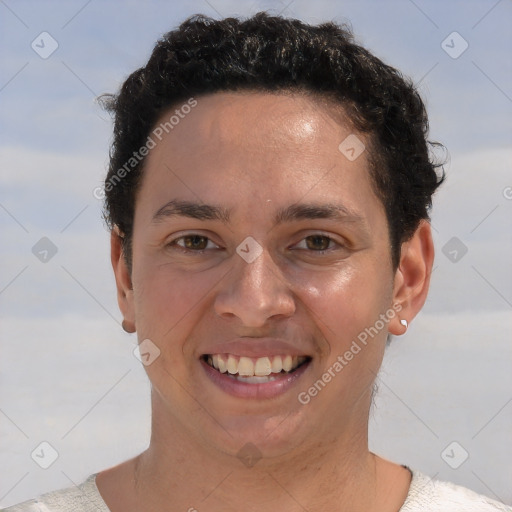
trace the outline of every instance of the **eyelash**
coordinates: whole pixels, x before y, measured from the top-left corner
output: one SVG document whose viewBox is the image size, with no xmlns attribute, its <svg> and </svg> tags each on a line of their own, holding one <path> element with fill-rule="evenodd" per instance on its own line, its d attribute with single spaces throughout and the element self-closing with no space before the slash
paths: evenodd
<svg viewBox="0 0 512 512">
<path fill-rule="evenodd" d="M 196 253 L 200 254 L 204 253 L 204 252 L 209 249 L 193 250 L 189 249 L 177 243 L 180 240 L 184 240 L 184 239 L 197 237 L 202 239 L 206 239 L 209 243 L 213 243 L 207 236 L 191 233 L 193 234 L 183 235 L 171 241 L 168 245 L 169 247 L 178 246 L 183 252 L 192 253 Z"/>
<path fill-rule="evenodd" d="M 305 248 L 300 249 L 302 250 L 306 250 L 313 253 L 322 255 L 332 251 L 333 249 L 332 245 L 339 247 L 341 247 L 341 244 L 337 242 L 331 237 L 322 233 L 316 233 L 307 236 L 302 239 L 299 244 L 295 244 L 294 248 L 295 247 L 301 243 L 306 241 L 309 238 L 320 238 L 324 239 L 328 241 L 328 249 L 316 250 Z"/>
<path fill-rule="evenodd" d="M 178 247 L 182 252 L 187 253 L 191 253 L 202 254 L 209 249 L 207 248 L 199 250 L 195 250 L 187 248 L 177 242 L 188 238 L 192 238 L 196 237 L 207 240 L 207 246 L 210 242 L 214 244 L 211 239 L 203 235 L 192 233 L 191 234 L 185 235 L 178 237 L 167 244 L 167 246 L 172 247 Z M 316 233 L 307 236 L 302 239 L 299 243 L 306 241 L 309 238 L 317 237 L 321 237 L 328 240 L 329 245 L 334 244 L 339 247 L 344 247 L 336 241 L 331 237 L 322 233 Z M 309 249 L 305 248 L 299 249 L 308 251 L 312 253 L 322 255 L 333 250 L 330 246 L 328 249 L 316 250 Z"/>
</svg>

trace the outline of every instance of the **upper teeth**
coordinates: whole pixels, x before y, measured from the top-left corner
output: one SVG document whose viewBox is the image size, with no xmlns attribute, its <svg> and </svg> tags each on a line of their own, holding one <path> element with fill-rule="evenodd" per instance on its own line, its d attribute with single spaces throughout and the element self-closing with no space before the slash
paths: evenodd
<svg viewBox="0 0 512 512">
<path fill-rule="evenodd" d="M 278 373 L 283 370 L 288 372 L 294 369 L 305 361 L 307 357 L 286 355 L 287 356 L 272 356 L 256 358 L 252 358 L 243 356 L 239 357 L 231 354 L 215 354 L 208 356 L 207 360 L 210 365 L 217 369 L 222 373 L 237 374 L 241 376 L 266 376 L 272 373 Z"/>
</svg>

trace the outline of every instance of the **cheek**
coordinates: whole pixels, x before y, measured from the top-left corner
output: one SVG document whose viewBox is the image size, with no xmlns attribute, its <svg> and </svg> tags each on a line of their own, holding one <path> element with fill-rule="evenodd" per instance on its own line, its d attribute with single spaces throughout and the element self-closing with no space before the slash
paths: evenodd
<svg viewBox="0 0 512 512">
<path fill-rule="evenodd" d="M 364 340 L 364 334 L 378 322 L 381 314 L 385 313 L 390 306 L 392 294 L 392 282 L 389 275 L 377 265 L 365 265 L 361 267 L 348 265 L 336 272 L 320 272 L 316 274 L 314 279 L 303 280 L 301 290 L 297 295 L 304 304 L 330 346 L 330 359 L 335 358 L 349 349 L 353 341 L 359 338 Z M 373 346 L 380 345 L 377 340 L 385 340 L 387 333 L 387 324 L 383 329 L 381 320 L 377 325 L 379 332 L 371 331 L 374 336 L 369 339 L 377 341 Z"/>
<path fill-rule="evenodd" d="M 383 358 L 388 325 L 381 320 L 381 315 L 389 311 L 392 294 L 392 283 L 388 274 L 376 266 L 364 266 L 364 272 L 358 268 L 346 269 L 338 274 L 327 273 L 312 285 L 308 286 L 304 299 L 309 315 L 317 325 L 326 341 L 327 353 L 318 360 L 311 386 L 302 390 L 309 396 L 314 398 L 313 406 L 322 409 L 328 408 L 330 420 L 334 422 L 349 414 L 360 400 L 369 400 Z M 317 384 L 321 381 L 327 385 Z M 339 406 L 332 408 L 333 403 Z"/>
<path fill-rule="evenodd" d="M 190 321 L 197 322 L 197 316 L 211 299 L 211 294 L 217 282 L 223 278 L 220 269 L 211 269 L 207 271 L 194 273 L 181 271 L 169 264 L 158 264 L 148 259 L 141 258 L 133 276 L 135 295 L 136 323 L 138 335 L 164 341 L 168 344 L 170 339 L 180 339 L 179 335 Z"/>
<path fill-rule="evenodd" d="M 209 278 L 208 273 L 183 275 L 172 269 L 170 265 L 159 266 L 149 261 L 140 261 L 139 272 L 134 272 L 134 285 L 137 335 L 140 341 L 150 339 L 160 351 L 157 359 L 145 368 L 153 387 L 166 395 L 170 393 L 176 403 L 180 401 L 180 388 L 188 382 L 196 364 L 191 352 L 193 347 L 187 341 L 190 335 L 199 323 L 199 318 L 205 315 L 205 305 L 209 299 L 208 293 L 214 286 L 215 280 Z"/>
</svg>

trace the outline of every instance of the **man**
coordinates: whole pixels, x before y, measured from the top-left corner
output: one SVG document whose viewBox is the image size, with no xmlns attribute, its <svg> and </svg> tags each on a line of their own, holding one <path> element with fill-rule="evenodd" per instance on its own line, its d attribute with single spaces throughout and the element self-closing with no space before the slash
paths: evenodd
<svg viewBox="0 0 512 512">
<path fill-rule="evenodd" d="M 333 24 L 314 26 L 261 13 L 247 20 L 193 17 L 158 42 L 147 65 L 131 74 L 118 95 L 105 100 L 116 119 L 109 174 L 105 180 L 106 216 L 112 231 L 111 254 L 124 330 L 137 333 L 143 362 L 152 385 L 152 433 L 149 449 L 133 459 L 90 477 L 81 488 L 54 492 L 9 510 L 99 510 L 124 511 L 236 510 L 413 511 L 496 511 L 507 507 L 460 487 L 435 481 L 369 452 L 367 430 L 374 383 L 389 335 L 401 335 L 426 301 L 434 253 L 428 216 L 432 195 L 443 179 L 429 156 L 424 104 L 409 81 L 352 41 L 349 31 Z"/>
</svg>

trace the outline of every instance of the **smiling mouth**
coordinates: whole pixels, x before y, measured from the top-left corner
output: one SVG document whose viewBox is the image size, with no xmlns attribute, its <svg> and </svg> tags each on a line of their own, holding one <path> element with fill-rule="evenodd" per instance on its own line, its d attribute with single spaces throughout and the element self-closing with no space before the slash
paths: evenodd
<svg viewBox="0 0 512 512">
<path fill-rule="evenodd" d="M 255 358 L 228 354 L 206 354 L 202 356 L 203 361 L 219 372 L 234 379 L 247 383 L 263 383 L 272 381 L 294 372 L 304 365 L 310 362 L 312 357 L 306 356 L 278 355 Z"/>
</svg>

